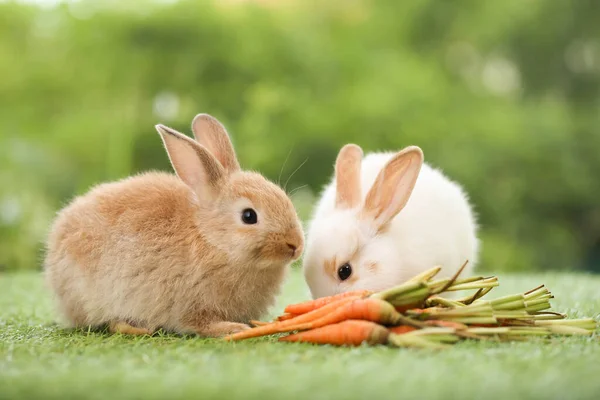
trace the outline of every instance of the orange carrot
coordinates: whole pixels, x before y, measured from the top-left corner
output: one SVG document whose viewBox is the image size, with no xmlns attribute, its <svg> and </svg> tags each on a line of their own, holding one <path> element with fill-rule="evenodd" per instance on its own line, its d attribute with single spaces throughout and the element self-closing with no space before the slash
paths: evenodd
<svg viewBox="0 0 600 400">
<path fill-rule="evenodd" d="M 311 312 L 307 313 L 286 321 L 277 322 L 243 331 L 225 337 L 225 340 L 238 340 L 256 337 L 278 333 L 313 329 L 351 319 L 366 320 L 383 324 L 395 325 L 403 317 L 397 313 L 392 305 L 386 301 L 374 298 L 368 298 L 360 299 L 348 297 L 329 304 Z"/>
<path fill-rule="evenodd" d="M 397 312 L 403 313 L 409 310 L 417 310 L 422 306 L 422 302 L 418 303 L 417 303 L 406 305 L 396 306 L 395 308 Z"/>
<path fill-rule="evenodd" d="M 406 333 L 411 332 L 417 329 L 417 328 L 407 325 L 399 325 L 401 326 L 397 326 L 390 328 L 389 329 L 390 332 L 396 334 L 402 334 Z"/>
<path fill-rule="evenodd" d="M 323 326 L 333 324 L 352 319 L 357 320 L 365 320 L 379 323 L 392 325 L 397 323 L 402 316 L 395 311 L 395 307 L 386 301 L 375 298 L 365 298 L 363 299 L 357 299 L 317 319 L 304 324 L 295 325 L 294 330 L 301 330 L 314 329 Z"/>
<path fill-rule="evenodd" d="M 283 321 L 291 319 L 299 315 L 295 314 L 289 313 L 286 313 L 281 315 L 276 318 L 276 321 Z"/>
<path fill-rule="evenodd" d="M 389 331 L 384 327 L 378 324 L 369 321 L 357 320 L 347 320 L 336 324 L 328 325 L 315 329 L 283 337 L 278 341 L 291 342 L 301 342 L 317 344 L 328 344 L 340 346 L 358 346 L 365 342 L 371 345 L 378 344 L 385 344 L 389 335 Z"/>
<path fill-rule="evenodd" d="M 371 294 L 373 292 L 366 290 L 357 290 L 353 291 L 350 291 L 331 296 L 319 298 L 314 300 L 304 302 L 290 305 L 287 306 L 284 311 L 287 313 L 299 315 L 312 311 L 332 302 L 336 301 L 343 298 L 352 297 L 365 297 Z"/>
<path fill-rule="evenodd" d="M 238 332 L 234 334 L 226 336 L 224 339 L 228 341 L 233 340 L 239 340 L 280 333 L 294 331 L 296 326 L 312 321 L 326 315 L 339 307 L 342 307 L 348 303 L 358 299 L 355 297 L 346 297 L 330 303 L 322 307 L 315 310 L 284 321 L 278 321 L 246 330 Z"/>
<path fill-rule="evenodd" d="M 262 326 L 270 324 L 268 323 L 270 322 L 266 322 L 255 320 L 249 320 L 250 324 L 254 326 Z"/>
</svg>

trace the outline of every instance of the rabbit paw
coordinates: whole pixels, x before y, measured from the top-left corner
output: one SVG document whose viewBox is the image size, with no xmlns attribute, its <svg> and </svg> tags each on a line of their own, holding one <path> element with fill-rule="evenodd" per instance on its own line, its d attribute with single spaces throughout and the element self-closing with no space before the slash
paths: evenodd
<svg viewBox="0 0 600 400">
<path fill-rule="evenodd" d="M 220 321 L 218 322 L 214 322 L 201 329 L 197 330 L 197 333 L 204 336 L 215 337 L 220 337 L 250 329 L 250 326 L 246 324 L 224 321 Z"/>
<path fill-rule="evenodd" d="M 135 327 L 126 322 L 122 321 L 112 321 L 109 325 L 109 331 L 114 334 L 115 333 L 130 335 L 150 335 L 154 332 L 148 329 Z"/>
</svg>

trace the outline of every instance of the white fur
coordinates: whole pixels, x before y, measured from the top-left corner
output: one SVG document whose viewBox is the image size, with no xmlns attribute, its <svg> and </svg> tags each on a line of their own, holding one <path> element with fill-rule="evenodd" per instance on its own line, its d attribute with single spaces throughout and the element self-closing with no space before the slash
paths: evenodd
<svg viewBox="0 0 600 400">
<path fill-rule="evenodd" d="M 388 230 L 378 234 L 371 223 L 359 220 L 357 216 L 362 206 L 351 209 L 342 210 L 335 207 L 335 177 L 325 189 L 316 207 L 308 230 L 306 251 L 303 264 L 304 274 L 314 299 L 356 289 L 381 290 L 403 282 L 426 269 L 440 264 L 443 268 L 440 276 L 450 276 L 468 259 L 469 263 L 462 275 L 468 275 L 476 264 L 479 246 L 476 221 L 466 195 L 459 185 L 445 177 L 440 171 L 423 164 L 410 199 L 404 208 L 394 217 Z M 362 203 L 384 164 L 397 153 L 370 153 L 363 158 L 361 169 Z M 354 273 L 358 278 L 353 284 L 326 273 L 324 266 L 326 261 L 335 258 L 338 262 L 337 268 L 347 261 L 351 263 Z M 378 267 L 372 271 L 366 266 L 374 261 Z"/>
</svg>

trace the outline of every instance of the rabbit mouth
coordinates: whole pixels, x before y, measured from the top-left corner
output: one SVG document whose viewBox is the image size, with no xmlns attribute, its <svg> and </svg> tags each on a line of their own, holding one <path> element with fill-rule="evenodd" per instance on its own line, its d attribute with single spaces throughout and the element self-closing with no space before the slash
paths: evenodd
<svg viewBox="0 0 600 400">
<path fill-rule="evenodd" d="M 278 243 L 273 243 L 260 247 L 257 252 L 259 257 L 274 260 L 282 261 L 287 261 L 291 262 L 299 259 L 302 253 L 302 245 L 298 246 L 292 243 L 286 242 L 280 242 Z"/>
</svg>

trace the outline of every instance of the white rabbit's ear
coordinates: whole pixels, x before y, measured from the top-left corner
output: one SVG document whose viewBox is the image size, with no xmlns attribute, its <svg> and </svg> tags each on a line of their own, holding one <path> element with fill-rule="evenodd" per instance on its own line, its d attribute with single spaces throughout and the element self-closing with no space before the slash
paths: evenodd
<svg viewBox="0 0 600 400">
<path fill-rule="evenodd" d="M 410 146 L 397 153 L 393 158 L 389 160 L 379 173 L 373 185 L 369 191 L 366 198 L 362 214 L 363 216 L 374 220 L 376 226 L 379 230 L 384 226 L 402 210 L 408 201 L 418 177 L 424 158 L 422 150 L 418 147 L 414 146 Z"/>
<path fill-rule="evenodd" d="M 171 128 L 160 124 L 155 126 L 158 132 L 161 136 L 172 165 L 178 177 L 195 191 L 198 195 L 200 199 L 211 199 L 217 194 L 224 178 L 226 174 L 224 169 L 214 156 L 205 148 L 187 136 L 178 132 Z"/>
<path fill-rule="evenodd" d="M 335 167 L 336 190 L 335 207 L 342 209 L 357 207 L 361 200 L 361 164 L 363 153 L 362 149 L 358 146 L 354 144 L 346 144 L 340 151 L 337 157 Z"/>
<path fill-rule="evenodd" d="M 237 159 L 232 143 L 224 126 L 215 118 L 207 114 L 197 114 L 192 123 L 192 128 L 196 141 L 209 150 L 221 164 L 229 174 L 230 173 L 240 170 L 240 166 Z"/>
</svg>

